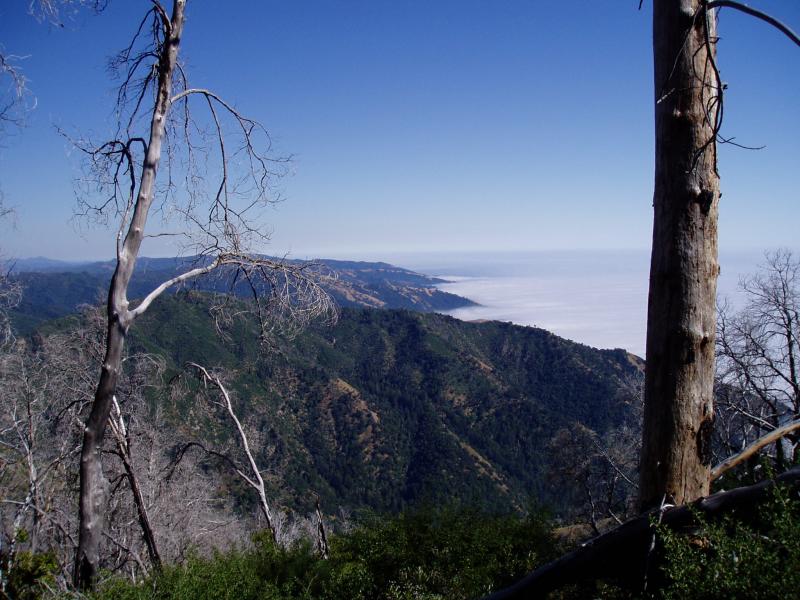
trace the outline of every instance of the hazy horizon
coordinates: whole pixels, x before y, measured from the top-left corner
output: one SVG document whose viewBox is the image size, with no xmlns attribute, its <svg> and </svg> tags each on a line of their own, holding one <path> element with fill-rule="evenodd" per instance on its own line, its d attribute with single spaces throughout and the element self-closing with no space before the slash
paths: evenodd
<svg viewBox="0 0 800 600">
<path fill-rule="evenodd" d="M 649 250 L 574 250 L 537 251 L 453 252 L 414 253 L 402 252 L 356 256 L 318 256 L 322 259 L 380 261 L 446 280 L 439 289 L 470 299 L 480 305 L 447 311 L 449 315 L 468 321 L 481 319 L 507 321 L 520 325 L 540 327 L 568 339 L 598 348 L 622 348 L 644 358 L 649 267 Z M 763 261 L 765 250 L 725 251 L 720 255 L 721 272 L 718 285 L 718 297 L 729 299 L 734 307 L 742 301 L 737 288 L 740 277 L 752 274 Z"/>
<path fill-rule="evenodd" d="M 357 0 L 344 6 L 319 0 L 300 3 L 260 2 L 222 16 L 216 3 L 190 3 L 179 52 L 192 87 L 212 88 L 245 115 L 261 121 L 269 132 L 270 158 L 287 159 L 285 176 L 271 179 L 271 198 L 281 201 L 264 208 L 255 224 L 271 241 L 251 250 L 274 256 L 384 261 L 432 274 L 460 277 L 446 289 L 474 298 L 485 306 L 456 313 L 465 317 L 490 317 L 543 326 L 578 341 L 643 352 L 641 324 L 646 306 L 647 260 L 651 240 L 654 154 L 652 36 L 652 6 L 646 4 L 585 2 L 567 18 L 550 4 L 518 0 L 492 4 L 481 0 L 392 3 Z M 16 228 L 0 222 L 0 253 L 7 257 L 40 256 L 78 262 L 114 259 L 117 223 L 102 227 L 74 218 L 76 193 L 98 201 L 74 148 L 58 131 L 99 141 L 116 136 L 115 81 L 109 77 L 108 58 L 126 45 L 148 3 L 112 1 L 99 17 L 79 10 L 59 28 L 36 21 L 24 2 L 0 5 L 0 37 L 5 51 L 18 56 L 36 109 L 27 113 L 25 127 L 3 138 L 0 148 L 0 192 L 6 205 L 16 208 Z M 735 11 L 719 14 L 718 62 L 726 84 L 723 136 L 746 146 L 766 146 L 757 152 L 719 144 L 721 289 L 740 271 L 725 256 L 736 253 L 760 256 L 763 248 L 797 245 L 800 178 L 800 79 L 787 76 L 796 61 L 796 48 L 773 30 Z M 142 257 L 174 256 L 203 239 L 185 240 L 176 210 L 161 195 L 149 217 Z M 759 7 L 789 23 L 800 23 L 800 3 L 763 0 Z M 176 204 L 186 201 L 183 179 L 174 187 Z M 209 180 L 199 195 L 215 193 L 217 182 Z"/>
</svg>

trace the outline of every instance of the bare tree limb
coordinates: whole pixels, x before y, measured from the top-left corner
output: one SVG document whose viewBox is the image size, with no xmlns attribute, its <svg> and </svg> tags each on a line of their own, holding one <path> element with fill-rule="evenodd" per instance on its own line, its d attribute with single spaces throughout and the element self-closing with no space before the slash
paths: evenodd
<svg viewBox="0 0 800 600">
<path fill-rule="evenodd" d="M 774 443 L 782 438 L 795 431 L 800 430 L 800 421 L 795 421 L 779 428 L 763 436 L 753 443 L 740 453 L 729 458 L 713 468 L 711 472 L 711 479 L 712 481 L 720 477 L 726 472 L 752 457 L 767 445 Z"/>
<path fill-rule="evenodd" d="M 732 0 L 710 0 L 704 4 L 706 10 L 717 8 L 732 8 L 759 19 L 771 25 L 786 35 L 796 45 L 800 46 L 800 36 L 796 33 L 788 26 L 776 18 L 762 11 L 758 10 L 740 2 Z"/>
<path fill-rule="evenodd" d="M 142 315 L 148 308 L 154 300 L 170 287 L 211 272 L 221 264 L 223 259 L 218 257 L 205 267 L 199 267 L 172 278 L 162 283 L 148 294 L 138 305 L 136 308 L 129 311 L 130 317 L 132 320 Z"/>
</svg>

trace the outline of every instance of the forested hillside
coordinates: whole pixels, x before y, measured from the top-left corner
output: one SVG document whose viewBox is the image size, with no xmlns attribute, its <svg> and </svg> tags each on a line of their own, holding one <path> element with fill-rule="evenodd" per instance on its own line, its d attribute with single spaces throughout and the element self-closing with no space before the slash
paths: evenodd
<svg viewBox="0 0 800 600">
<path fill-rule="evenodd" d="M 271 492 L 280 504 L 299 510 L 309 509 L 312 491 L 320 495 L 326 509 L 366 507 L 387 512 L 426 502 L 453 502 L 507 509 L 523 509 L 532 498 L 563 509 L 563 488 L 545 479 L 551 462 L 572 449 L 560 448 L 554 456 L 548 446 L 555 432 L 578 422 L 601 433 L 621 425 L 631 412 L 625 398 L 620 396 L 621 380 L 642 367 L 639 361 L 622 350 L 600 351 L 561 339 L 543 330 L 496 322 L 466 323 L 439 314 L 344 309 L 336 327 L 313 327 L 292 340 L 277 339 L 269 349 L 258 346 L 254 324 L 241 320 L 220 337 L 209 320 L 207 297 L 193 292 L 170 298 L 154 306 L 132 338 L 131 350 L 164 356 L 168 360 L 167 380 L 180 371 L 187 360 L 228 370 L 236 406 L 245 420 L 255 424 L 264 443 L 258 455 L 270 476 Z M 190 394 L 175 401 L 168 412 L 176 446 L 204 435 Z"/>
</svg>

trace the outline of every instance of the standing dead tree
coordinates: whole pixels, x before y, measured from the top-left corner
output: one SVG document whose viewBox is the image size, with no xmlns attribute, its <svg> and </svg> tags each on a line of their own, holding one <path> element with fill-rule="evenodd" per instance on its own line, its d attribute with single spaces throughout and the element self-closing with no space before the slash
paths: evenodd
<svg viewBox="0 0 800 600">
<path fill-rule="evenodd" d="M 11 275 L 8 267 L 0 263 L 0 351 L 4 350 L 12 345 L 14 341 L 14 337 L 9 312 L 16 307 L 21 299 L 22 289 L 19 283 Z M 0 220 L 3 216 L 2 206 L 0 203 Z"/>
<path fill-rule="evenodd" d="M 37 335 L 32 341 L 20 340 L 0 355 L 0 451 L 0 547 L 6 568 L 13 569 L 19 552 L 43 552 L 52 554 L 63 573 L 68 572 L 74 555 L 76 524 L 74 517 L 74 491 L 82 425 L 82 412 L 91 398 L 91 385 L 82 366 L 88 364 L 85 347 L 73 337 L 60 334 L 45 337 Z M 4 573 L 0 573 L 0 588 L 6 584 Z"/>
<path fill-rule="evenodd" d="M 125 357 L 109 422 L 110 435 L 106 436 L 102 452 L 104 473 L 109 482 L 109 494 L 106 500 L 107 515 L 102 542 L 103 568 L 113 573 L 123 573 L 134 581 L 160 567 L 161 562 L 176 560 L 194 546 L 222 548 L 245 537 L 228 524 L 232 518 L 223 501 L 216 497 L 214 482 L 188 461 L 178 469 L 171 469 L 174 430 L 162 405 L 152 399 L 161 397 L 165 364 L 161 356 L 129 351 Z M 87 306 L 82 315 L 81 326 L 65 338 L 81 355 L 80 360 L 74 359 L 69 367 L 72 377 L 81 377 L 80 394 L 87 406 L 93 397 L 96 366 L 103 357 L 104 325 L 102 310 Z M 76 539 L 62 544 L 71 564 L 75 554 Z M 71 399 L 75 392 L 55 389 L 53 395 Z M 77 502 L 76 485 L 69 486 L 70 502 Z M 224 522 L 223 531 L 218 528 Z"/>
<path fill-rule="evenodd" d="M 800 47 L 800 36 L 773 17 L 734 0 L 653 0 L 653 38 L 655 93 L 655 168 L 653 240 L 649 292 L 644 411 L 639 486 L 639 510 L 646 514 L 629 521 L 554 562 L 542 567 L 511 587 L 490 596 L 491 600 L 544 597 L 548 592 L 578 580 L 620 575 L 641 582 L 653 537 L 650 509 L 695 501 L 693 506 L 679 506 L 663 514 L 666 526 L 691 523 L 695 511 L 721 515 L 732 509 L 750 511 L 764 498 L 773 481 L 706 497 L 711 482 L 716 284 L 719 268 L 717 262 L 717 237 L 719 178 L 717 171 L 717 143 L 733 143 L 720 135 L 723 112 L 723 85 L 716 62 L 716 8 L 736 9 L 771 25 Z M 740 455 L 717 466 L 712 473 L 717 476 L 743 456 L 775 440 L 769 436 L 755 442 Z M 796 487 L 800 474 L 796 467 L 777 478 Z M 789 424 L 779 433 L 790 434 L 796 429 Z"/>
<path fill-rule="evenodd" d="M 640 467 L 639 504 L 642 511 L 660 503 L 665 496 L 673 503 L 683 503 L 709 493 L 710 437 L 712 431 L 716 284 L 719 268 L 717 261 L 717 233 L 719 178 L 716 169 L 717 100 L 721 87 L 714 75 L 716 24 L 714 16 L 702 10 L 703 0 L 654 0 L 653 37 L 655 92 L 655 168 L 654 217 L 648 312 L 643 439 Z"/>
<path fill-rule="evenodd" d="M 665 500 L 681 504 L 708 493 L 711 458 L 711 436 L 713 428 L 713 401 L 716 283 L 718 274 L 717 241 L 719 178 L 717 170 L 717 143 L 734 143 L 720 135 L 723 115 L 723 85 L 716 60 L 716 8 L 736 9 L 771 24 L 800 46 L 800 38 L 789 28 L 771 16 L 733 0 L 654 0 L 653 27 L 656 145 L 653 236 L 648 313 L 647 358 L 639 505 L 642 511 Z"/>
<path fill-rule="evenodd" d="M 114 138 L 98 145 L 82 139 L 75 141 L 88 160 L 87 189 L 104 193 L 98 202 L 90 200 L 96 195 L 82 196 L 80 213 L 104 220 L 117 220 L 116 266 L 108 290 L 105 353 L 91 411 L 85 425 L 80 471 L 80 530 L 74 577 L 75 585 L 83 589 L 92 586 L 100 561 L 106 483 L 100 454 L 121 371 L 126 337 L 131 326 L 164 291 L 219 270 L 236 282 L 245 282 L 253 292 L 252 306 L 264 327 L 280 322 L 301 323 L 332 310 L 332 304 L 307 267 L 264 258 L 253 254 L 250 249 L 268 240 L 259 223 L 259 211 L 268 201 L 268 187 L 276 163 L 268 157 L 269 137 L 261 124 L 242 115 L 235 107 L 210 90 L 192 87 L 177 57 L 184 32 L 186 0 L 174 0 L 170 14 L 160 2 L 153 0 L 128 46 L 110 63 L 122 77 L 117 97 L 120 118 Z M 190 268 L 161 283 L 133 307 L 127 294 L 142 245 L 147 235 L 175 235 L 195 257 Z M 146 233 L 150 212 L 160 212 L 165 227 Z M 190 103 L 197 101 L 206 109 L 204 121 L 192 114 Z M 207 181 L 204 173 L 218 172 L 217 181 Z M 149 124 L 149 134 L 136 133 L 140 126 Z M 165 176 L 158 178 L 160 163 L 166 162 Z M 178 176 L 184 177 L 185 191 L 176 184 Z"/>
</svg>

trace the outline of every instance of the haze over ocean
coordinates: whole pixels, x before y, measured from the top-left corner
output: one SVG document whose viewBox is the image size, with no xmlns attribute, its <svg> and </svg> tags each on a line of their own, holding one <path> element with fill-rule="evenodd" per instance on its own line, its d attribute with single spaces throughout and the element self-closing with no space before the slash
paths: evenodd
<svg viewBox="0 0 800 600">
<path fill-rule="evenodd" d="M 457 309 L 448 313 L 462 320 L 491 319 L 544 328 L 566 338 L 598 348 L 623 348 L 641 357 L 645 357 L 647 298 L 649 271 L 649 252 L 644 250 L 598 251 L 575 250 L 522 252 L 405 254 L 393 255 L 389 262 L 427 274 L 448 279 L 450 283 L 440 284 L 440 289 L 472 299 L 481 306 Z M 763 260 L 763 251 L 754 250 L 722 253 L 718 297 L 727 297 L 735 307 L 742 299 L 737 290 L 739 279 L 754 272 Z"/>
</svg>

